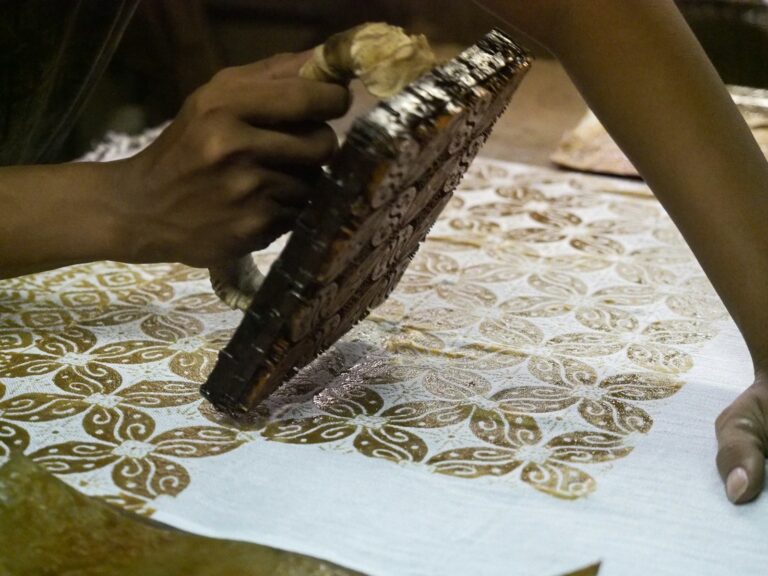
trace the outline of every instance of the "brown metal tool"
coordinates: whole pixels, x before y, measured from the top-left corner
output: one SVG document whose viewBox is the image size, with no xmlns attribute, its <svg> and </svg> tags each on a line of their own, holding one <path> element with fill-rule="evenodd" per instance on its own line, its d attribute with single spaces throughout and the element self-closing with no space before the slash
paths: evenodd
<svg viewBox="0 0 768 576">
<path fill-rule="evenodd" d="M 417 79 L 396 95 L 384 101 L 355 122 L 339 152 L 318 185 L 317 199 L 304 210 L 285 248 L 267 274 L 230 343 L 220 353 L 218 363 L 200 391 L 216 406 L 232 414 L 247 412 L 346 333 L 372 309 L 382 303 L 398 283 L 412 257 L 446 204 L 530 65 L 531 58 L 504 33 L 494 30 L 455 58 Z"/>
</svg>

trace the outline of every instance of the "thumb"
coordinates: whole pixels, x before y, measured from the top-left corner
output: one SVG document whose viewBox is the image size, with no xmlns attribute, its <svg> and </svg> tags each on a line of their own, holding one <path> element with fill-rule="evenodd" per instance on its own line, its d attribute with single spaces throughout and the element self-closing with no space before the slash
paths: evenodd
<svg viewBox="0 0 768 576">
<path fill-rule="evenodd" d="M 765 471 L 766 437 L 768 433 L 768 423 L 762 408 L 768 398 L 768 387 L 753 385 L 719 416 L 716 423 L 716 430 L 718 443 L 717 466 L 725 487 L 728 498 L 734 503 L 743 503 L 751 501 L 758 496 L 763 487 Z"/>
</svg>

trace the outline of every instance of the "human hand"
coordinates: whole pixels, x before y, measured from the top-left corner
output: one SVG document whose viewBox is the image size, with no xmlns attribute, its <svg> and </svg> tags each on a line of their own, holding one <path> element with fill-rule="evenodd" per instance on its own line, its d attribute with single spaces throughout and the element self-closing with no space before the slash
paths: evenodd
<svg viewBox="0 0 768 576">
<path fill-rule="evenodd" d="M 718 444 L 717 464 L 719 472 L 725 484 L 728 498 L 736 504 L 746 503 L 757 497 L 763 488 L 765 469 L 765 457 L 768 450 L 768 369 L 757 370 L 754 383 L 747 389 L 717 418 L 716 429 Z"/>
<path fill-rule="evenodd" d="M 153 144 L 134 157 L 115 163 L 116 181 L 111 201 L 121 227 L 123 240 L 114 259 L 136 262 L 174 261 L 205 268 L 260 248 L 291 228 L 296 217 L 311 195 L 314 177 L 338 147 L 337 137 L 325 121 L 344 115 L 350 105 L 349 91 L 343 86 L 298 78 L 298 72 L 310 53 L 280 55 L 245 66 L 223 69 L 187 99 L 177 117 Z"/>
</svg>

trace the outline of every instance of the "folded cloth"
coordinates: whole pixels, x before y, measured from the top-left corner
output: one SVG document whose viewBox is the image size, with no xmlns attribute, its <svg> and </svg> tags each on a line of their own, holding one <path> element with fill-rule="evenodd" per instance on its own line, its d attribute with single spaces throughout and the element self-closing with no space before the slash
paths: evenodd
<svg viewBox="0 0 768 576">
<path fill-rule="evenodd" d="M 766 499 L 738 509 L 728 503 L 714 465 L 714 418 L 751 381 L 748 354 L 739 333 L 671 222 L 643 184 L 479 159 L 391 298 L 336 346 L 286 385 L 245 422 L 232 423 L 199 398 L 197 391 L 240 316 L 223 308 L 209 289 L 206 272 L 177 265 L 89 264 L 0 282 L 0 409 L 1 449 L 15 448 L 80 490 L 199 534 L 259 543 L 322 558 L 372 575 L 557 575 L 602 561 L 601 576 L 761 574 L 768 560 L 764 537 L 768 524 Z M 266 267 L 279 246 L 256 255 Z"/>
</svg>

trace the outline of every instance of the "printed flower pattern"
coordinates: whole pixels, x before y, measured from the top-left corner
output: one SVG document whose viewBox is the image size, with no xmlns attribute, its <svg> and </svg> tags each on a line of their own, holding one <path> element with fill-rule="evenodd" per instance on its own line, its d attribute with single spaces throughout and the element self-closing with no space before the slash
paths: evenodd
<svg viewBox="0 0 768 576">
<path fill-rule="evenodd" d="M 622 437 L 602 432 L 584 431 L 573 431 L 546 440 L 534 421 L 531 417 L 519 417 L 498 422 L 498 426 L 477 431 L 478 439 L 485 440 L 489 444 L 445 451 L 432 457 L 429 462 L 438 473 L 467 478 L 475 478 L 485 476 L 503 476 L 519 470 L 521 481 L 544 493 L 564 499 L 573 499 L 585 496 L 596 490 L 596 481 L 580 466 L 611 461 L 628 455 L 632 448 L 623 444 Z"/>
<path fill-rule="evenodd" d="M 84 323 L 84 325 L 94 327 L 106 327 L 139 321 L 141 331 L 153 339 L 170 342 L 195 336 L 203 332 L 205 326 L 198 315 L 225 311 L 225 307 L 212 293 L 194 294 L 173 300 L 175 292 L 170 282 L 156 281 L 145 283 L 133 290 L 120 290 L 116 292 L 118 303 L 110 307 L 102 314 Z"/>
<path fill-rule="evenodd" d="M 235 431 L 220 427 L 204 426 L 193 426 L 169 430 L 155 435 L 155 422 L 148 414 L 137 411 L 130 414 L 115 412 L 105 414 L 106 418 L 90 422 L 85 427 L 85 431 L 99 441 L 70 441 L 46 446 L 30 454 L 30 458 L 51 472 L 65 474 L 88 472 L 110 466 L 112 480 L 118 488 L 130 494 L 149 499 L 163 495 L 176 496 L 190 483 L 189 471 L 175 459 L 197 458 L 222 454 L 238 447 L 242 442 Z"/>
<path fill-rule="evenodd" d="M 19 422 L 45 422 L 83 414 L 83 425 L 88 428 L 104 421 L 122 417 L 127 421 L 140 417 L 137 412 L 142 408 L 164 408 L 175 407 L 197 401 L 199 397 L 197 386 L 192 383 L 183 381 L 142 381 L 120 389 L 122 378 L 118 372 L 99 365 L 63 369 L 53 377 L 53 383 L 60 389 L 61 393 L 23 393 L 0 401 L 0 412 L 5 418 Z"/>
<path fill-rule="evenodd" d="M 653 422 L 649 413 L 635 403 L 667 398 L 677 392 L 682 385 L 679 381 L 652 373 L 622 373 L 599 380 L 596 371 L 587 364 L 568 358 L 563 358 L 558 361 L 549 359 L 539 359 L 531 364 L 530 369 L 547 386 L 518 386 L 499 393 L 498 401 L 509 411 L 521 413 L 536 414 L 561 411 L 573 406 L 585 421 L 597 428 L 616 434 L 646 433 L 650 431 Z"/>
<path fill-rule="evenodd" d="M 10 377 L 14 378 L 39 376 L 61 371 L 68 375 L 84 371 L 117 381 L 120 377 L 114 366 L 159 361 L 173 354 L 163 343 L 149 340 L 129 340 L 100 344 L 97 335 L 89 330 L 78 326 L 72 326 L 62 331 L 46 332 L 35 339 L 33 347 L 22 351 L 10 351 L 0 353 L 0 377 Z"/>
<path fill-rule="evenodd" d="M 638 326 L 638 320 L 627 308 L 652 304 L 659 298 L 656 292 L 652 287 L 625 285 L 601 288 L 591 293 L 585 282 L 573 276 L 555 271 L 541 274 L 532 274 L 528 276 L 528 285 L 537 290 L 538 294 L 516 296 L 501 304 L 501 309 L 519 316 L 532 318 L 557 316 L 573 312 L 576 320 L 584 326 L 593 330 L 604 332 L 619 332 L 635 330 Z"/>
<path fill-rule="evenodd" d="M 428 445 L 413 431 L 425 428 L 440 428 L 460 422 L 466 418 L 466 408 L 450 402 L 407 402 L 384 409 L 384 399 L 372 389 L 354 388 L 320 394 L 316 403 L 321 414 L 304 418 L 279 420 L 264 427 L 263 436 L 270 440 L 302 444 L 314 444 L 332 442 L 352 437 L 352 445 L 362 455 L 396 461 L 422 461 L 428 453 Z"/>
<path fill-rule="evenodd" d="M 13 452 L 22 452 L 26 450 L 29 444 L 29 435 L 25 429 L 16 424 L 5 419 L 3 410 L 0 406 L 0 463 Z M 0 401 L 6 393 L 6 387 L 0 382 Z"/>
<path fill-rule="evenodd" d="M 520 276 L 520 271 L 513 266 L 500 264 L 485 264 L 470 266 L 463 268 L 452 258 L 448 255 L 424 251 L 415 258 L 400 284 L 402 292 L 407 293 L 433 292 L 448 303 L 463 307 L 482 306 L 490 306 L 496 303 L 496 294 L 484 284 L 508 282 Z"/>
</svg>

